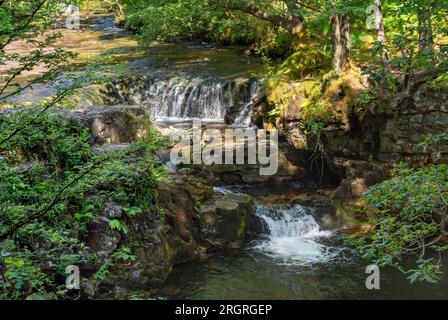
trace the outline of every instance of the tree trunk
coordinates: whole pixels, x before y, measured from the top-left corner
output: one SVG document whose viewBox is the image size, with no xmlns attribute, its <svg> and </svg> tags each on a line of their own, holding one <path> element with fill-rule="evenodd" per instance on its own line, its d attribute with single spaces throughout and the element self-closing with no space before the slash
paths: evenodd
<svg viewBox="0 0 448 320">
<path fill-rule="evenodd" d="M 341 22 L 341 32 L 343 48 L 343 53 L 342 51 L 343 57 L 343 65 L 344 65 L 349 62 L 351 53 L 350 31 L 350 18 L 349 13 L 345 13 L 342 15 Z"/>
<path fill-rule="evenodd" d="M 333 19 L 333 24 L 334 46 L 334 61 L 336 73 L 339 74 L 342 72 L 343 60 L 342 56 L 343 48 L 343 47 L 340 24 L 340 20 L 338 15 L 334 15 L 332 19 Z"/>
<path fill-rule="evenodd" d="M 381 99 L 384 101 L 388 101 L 390 97 L 390 94 L 388 78 L 391 74 L 388 51 L 386 45 L 387 44 L 386 39 L 384 25 L 384 19 L 381 4 L 381 0 L 375 0 L 374 4 L 375 6 L 375 19 L 377 31 L 377 40 L 380 46 L 380 56 L 381 62 L 383 69 L 383 74 L 380 80 L 379 85 L 381 89 Z"/>
<path fill-rule="evenodd" d="M 425 55 L 432 58 L 434 55 L 434 50 L 433 33 L 431 19 L 431 10 L 430 8 L 422 6 L 418 8 L 418 21 L 419 43 L 419 50 L 420 54 Z"/>
<path fill-rule="evenodd" d="M 391 70 L 390 69 L 389 58 L 388 51 L 386 45 L 387 44 L 386 39 L 384 25 L 384 19 L 382 11 L 381 2 L 381 0 L 375 0 L 374 4 L 376 8 L 375 7 L 376 26 L 378 31 L 377 34 L 377 40 L 379 43 L 381 47 L 381 61 L 385 74 L 390 74 Z"/>
<path fill-rule="evenodd" d="M 334 40 L 334 58 L 335 70 L 337 74 L 341 74 L 343 70 L 344 65 L 349 62 L 350 56 L 350 23 L 349 16 L 346 12 L 341 18 L 339 15 L 334 15 L 332 19 Z"/>
</svg>

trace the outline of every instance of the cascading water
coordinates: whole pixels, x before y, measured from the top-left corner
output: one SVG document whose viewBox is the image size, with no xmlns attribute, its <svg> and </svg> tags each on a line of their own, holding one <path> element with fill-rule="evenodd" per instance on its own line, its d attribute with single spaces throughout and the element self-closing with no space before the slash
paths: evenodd
<svg viewBox="0 0 448 320">
<path fill-rule="evenodd" d="M 253 98 L 257 96 L 259 94 L 260 90 L 260 85 L 258 81 L 255 81 L 251 83 L 250 94 L 251 99 L 250 100 L 241 110 L 239 114 L 237 116 L 234 122 L 234 125 L 243 126 L 249 126 L 251 123 L 251 119 L 253 112 Z"/>
<path fill-rule="evenodd" d="M 204 121 L 214 121 L 221 122 L 225 120 L 234 121 L 236 125 L 249 126 L 252 109 L 252 100 L 259 90 L 258 81 L 251 79 L 240 81 L 228 80 L 206 77 L 193 77 L 181 75 L 172 76 L 162 75 L 153 75 L 144 77 L 123 80 L 115 84 L 113 90 L 122 103 L 142 105 L 148 110 L 152 118 L 157 121 L 187 121 L 193 119 L 200 119 Z M 236 114 L 232 120 L 225 119 L 232 113 Z"/>
<path fill-rule="evenodd" d="M 267 239 L 256 243 L 254 248 L 278 260 L 279 263 L 290 265 L 310 265 L 316 263 L 326 262 L 335 257 L 339 253 L 335 249 L 318 241 L 332 236 L 332 232 L 328 231 L 322 231 L 312 215 L 302 206 L 297 205 L 289 209 L 284 209 L 261 206 L 257 206 L 257 216 L 262 220 Z"/>
</svg>

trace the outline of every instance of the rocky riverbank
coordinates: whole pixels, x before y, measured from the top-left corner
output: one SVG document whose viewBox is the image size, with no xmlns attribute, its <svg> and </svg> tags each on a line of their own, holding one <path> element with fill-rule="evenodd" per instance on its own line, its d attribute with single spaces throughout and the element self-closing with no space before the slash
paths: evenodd
<svg viewBox="0 0 448 320">
<path fill-rule="evenodd" d="M 389 108 L 385 110 L 375 98 L 365 75 L 356 67 L 339 77 L 330 75 L 323 79 L 311 79 L 298 82 L 282 82 L 270 84 L 266 95 L 258 97 L 252 120 L 261 126 L 278 128 L 282 136 L 297 153 L 313 153 L 324 158 L 329 167 L 321 166 L 321 170 L 328 169 L 323 175 L 334 173 L 341 179 L 340 187 L 335 193 L 336 198 L 348 200 L 358 198 L 371 186 L 388 178 L 391 169 L 401 161 L 414 165 L 448 163 L 448 145 L 445 143 L 427 144 L 428 139 L 448 133 L 447 92 L 430 83 L 426 84 L 396 105 L 393 109 Z M 271 109 L 276 111 L 277 117 L 267 117 Z"/>
</svg>

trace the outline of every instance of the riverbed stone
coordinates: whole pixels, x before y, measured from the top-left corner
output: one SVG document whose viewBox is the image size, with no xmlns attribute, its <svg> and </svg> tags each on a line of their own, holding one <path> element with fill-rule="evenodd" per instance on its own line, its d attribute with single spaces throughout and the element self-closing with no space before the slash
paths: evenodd
<svg viewBox="0 0 448 320">
<path fill-rule="evenodd" d="M 206 239 L 215 245 L 222 248 L 228 247 L 231 248 L 239 247 L 244 243 L 246 236 L 246 232 L 250 223 L 254 215 L 254 202 L 250 196 L 237 194 L 220 194 L 215 196 L 200 207 L 201 229 Z"/>
<path fill-rule="evenodd" d="M 149 123 L 145 112 L 141 107 L 134 105 L 118 105 L 114 106 L 98 106 L 71 111 L 67 116 L 80 122 L 82 126 L 87 127 L 91 133 L 95 144 L 113 144 L 117 145 L 145 139 L 149 129 Z"/>
<path fill-rule="evenodd" d="M 123 206 L 119 204 L 112 201 L 109 201 L 105 203 L 104 215 L 108 218 L 110 219 L 113 218 L 121 218 L 123 214 Z"/>
</svg>

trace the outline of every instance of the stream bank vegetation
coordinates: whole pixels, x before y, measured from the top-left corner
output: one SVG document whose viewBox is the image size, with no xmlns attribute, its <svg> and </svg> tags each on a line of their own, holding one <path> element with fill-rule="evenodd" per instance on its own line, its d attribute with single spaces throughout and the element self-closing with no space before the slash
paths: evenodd
<svg viewBox="0 0 448 320">
<path fill-rule="evenodd" d="M 110 219 L 109 228 L 123 234 L 128 232 L 127 220 L 149 211 L 163 221 L 163 213 L 158 206 L 155 191 L 156 184 L 164 175 L 164 170 L 154 156 L 154 149 L 165 143 L 150 127 L 144 139 L 116 152 L 99 151 L 94 148 L 91 133 L 75 118 L 69 118 L 67 109 L 72 109 L 69 97 L 82 87 L 100 83 L 105 80 L 100 76 L 96 77 L 97 67 L 87 68 L 81 76 L 74 76 L 56 88 L 55 94 L 30 107 L 17 105 L 9 100 L 35 85 L 48 83 L 60 75 L 61 68 L 75 57 L 75 53 L 55 47 L 55 42 L 63 36 L 57 32 L 50 32 L 65 7 L 75 1 L 29 0 L 23 1 L 0 1 L 0 15 L 2 23 L 0 31 L 0 110 L 5 108 L 0 117 L 0 299 L 58 299 L 77 298 L 77 293 L 70 292 L 65 286 L 66 267 L 70 265 L 89 265 L 94 273 L 92 277 L 95 281 L 100 281 L 108 276 L 109 269 L 115 264 L 135 260 L 131 244 L 122 243 L 106 260 L 86 247 L 87 226 L 98 213 L 103 211 L 107 203 L 119 203 L 123 214 Z"/>
<path fill-rule="evenodd" d="M 250 53 L 261 56 L 268 65 L 265 77 L 265 89 L 270 108 L 267 112 L 270 125 L 279 126 L 288 110 L 293 105 L 306 135 L 317 136 L 328 126 L 348 127 L 352 108 L 361 118 L 372 110 L 392 116 L 418 89 L 448 91 L 448 47 L 448 2 L 432 0 L 352 0 L 288 0 L 278 1 L 256 0 L 212 0 L 60 1 L 52 0 L 0 1 L 0 110 L 13 97 L 35 84 L 52 80 L 75 54 L 52 46 L 62 35 L 48 32 L 66 5 L 76 3 L 85 7 L 114 12 L 119 22 L 134 32 L 144 45 L 156 41 L 200 40 L 221 45 L 245 45 Z M 128 231 L 127 220 L 148 210 L 163 219 L 155 193 L 156 182 L 163 176 L 163 169 L 153 156 L 154 149 L 164 143 L 151 130 L 146 139 L 116 153 L 95 153 L 90 134 L 76 122 L 54 113 L 64 107 L 64 100 L 76 87 L 91 84 L 90 80 L 83 78 L 37 106 L 2 114 L 0 121 L 0 299 L 75 298 L 62 285 L 66 266 L 76 264 L 93 266 L 94 279 L 104 280 L 113 264 L 135 260 L 131 244 L 125 244 L 115 249 L 106 261 L 86 249 L 84 238 L 88 222 L 111 201 L 121 203 L 125 215 L 110 221 L 109 228 L 125 235 Z M 381 266 L 392 265 L 405 272 L 411 281 L 437 281 L 441 271 L 440 259 L 428 257 L 446 252 L 446 227 L 448 211 L 448 166 L 442 163 L 413 168 L 404 164 L 396 167 L 390 179 L 370 188 L 364 197 L 378 218 L 375 228 L 346 240 L 364 256 Z M 447 135 L 428 137 L 427 144 L 447 145 Z M 405 269 L 400 263 L 407 255 L 416 255 L 415 267 Z M 34 49 L 18 53 L 10 49 L 25 43 Z M 325 153 L 325 145 L 318 143 L 318 152 Z M 40 77 L 26 77 L 37 70 Z M 373 30 L 365 25 L 373 20 Z"/>
</svg>

